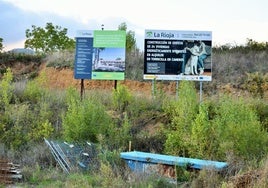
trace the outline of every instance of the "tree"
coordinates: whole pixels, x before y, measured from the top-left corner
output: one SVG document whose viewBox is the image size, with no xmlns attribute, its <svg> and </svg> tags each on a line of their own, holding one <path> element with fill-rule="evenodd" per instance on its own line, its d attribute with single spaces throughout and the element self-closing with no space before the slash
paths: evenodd
<svg viewBox="0 0 268 188">
<path fill-rule="evenodd" d="M 0 51 L 1 53 L 4 47 L 3 46 L 3 38 L 0 38 Z"/>
<path fill-rule="evenodd" d="M 122 30 L 126 31 L 126 74 L 128 79 L 131 79 L 142 80 L 143 63 L 143 53 L 140 53 L 140 52 L 136 45 L 135 32 L 130 30 L 131 31 L 127 31 L 127 30 L 127 26 L 125 22 L 123 23 L 122 23 L 118 26 L 118 30 Z"/>
<path fill-rule="evenodd" d="M 33 49 L 38 52 L 46 52 L 44 53 L 70 49 L 74 49 L 75 47 L 75 40 L 68 37 L 67 34 L 67 30 L 66 28 L 62 28 L 59 26 L 55 26 L 51 23 L 47 23 L 45 28 L 38 27 L 34 25 L 32 25 L 32 30 L 28 29 L 26 31 L 26 35 L 25 48 L 29 48 Z"/>
<path fill-rule="evenodd" d="M 127 24 L 124 22 L 122 23 L 118 26 L 118 30 L 122 30 L 127 32 L 126 35 L 126 50 L 127 52 L 131 52 L 131 51 L 136 49 L 136 45 L 135 32 L 130 30 L 130 31 L 127 31 Z"/>
</svg>

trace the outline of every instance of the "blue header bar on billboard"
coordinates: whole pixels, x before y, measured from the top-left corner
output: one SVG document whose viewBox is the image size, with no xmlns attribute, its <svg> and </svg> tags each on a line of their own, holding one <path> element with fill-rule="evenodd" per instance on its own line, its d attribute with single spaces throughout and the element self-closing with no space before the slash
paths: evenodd
<svg viewBox="0 0 268 188">
<path fill-rule="evenodd" d="M 92 61 L 94 49 L 93 46 L 93 32 L 89 31 L 79 31 L 77 32 L 76 43 L 75 63 L 74 71 L 74 75 L 75 79 L 91 79 L 92 69 Z"/>
</svg>

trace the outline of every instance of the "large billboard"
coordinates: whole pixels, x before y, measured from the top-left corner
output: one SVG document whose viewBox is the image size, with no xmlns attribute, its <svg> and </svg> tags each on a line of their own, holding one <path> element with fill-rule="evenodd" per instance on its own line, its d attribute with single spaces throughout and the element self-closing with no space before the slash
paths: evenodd
<svg viewBox="0 0 268 188">
<path fill-rule="evenodd" d="M 145 30 L 144 58 L 144 79 L 169 80 L 183 80 L 206 81 L 212 81 L 212 63 L 211 59 L 212 37 L 212 31 L 186 31 L 164 30 Z"/>
<path fill-rule="evenodd" d="M 81 30 L 77 31 L 76 42 L 75 65 L 74 70 L 74 75 L 75 79 L 89 79 L 112 80 L 124 80 L 125 76 L 125 55 L 126 35 L 126 31 L 102 30 Z"/>
</svg>

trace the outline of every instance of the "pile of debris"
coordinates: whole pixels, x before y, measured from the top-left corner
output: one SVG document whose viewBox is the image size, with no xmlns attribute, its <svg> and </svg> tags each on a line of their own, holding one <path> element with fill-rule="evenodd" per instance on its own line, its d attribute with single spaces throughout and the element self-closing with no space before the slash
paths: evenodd
<svg viewBox="0 0 268 188">
<path fill-rule="evenodd" d="M 19 168 L 19 165 L 15 164 L 14 164 L 8 160 L 3 158 L 0 158 L 0 184 L 12 184 L 12 183 L 20 181 L 22 178 L 21 172 Z"/>
</svg>

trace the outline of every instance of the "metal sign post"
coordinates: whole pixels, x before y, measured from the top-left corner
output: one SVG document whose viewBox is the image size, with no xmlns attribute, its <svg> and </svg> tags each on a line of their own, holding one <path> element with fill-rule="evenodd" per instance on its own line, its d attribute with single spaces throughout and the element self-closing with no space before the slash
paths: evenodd
<svg viewBox="0 0 268 188">
<path fill-rule="evenodd" d="M 202 101 L 202 81 L 200 81 L 200 104 Z"/>
<path fill-rule="evenodd" d="M 179 81 L 177 79 L 176 84 L 176 100 L 178 100 L 178 96 L 179 92 L 178 91 L 179 85 Z"/>
<path fill-rule="evenodd" d="M 84 79 L 81 79 L 81 88 L 80 92 L 81 102 L 83 100 L 84 92 L 85 92 L 84 83 Z"/>
<path fill-rule="evenodd" d="M 152 96 L 154 99 L 155 95 L 155 79 L 152 79 Z"/>
</svg>

